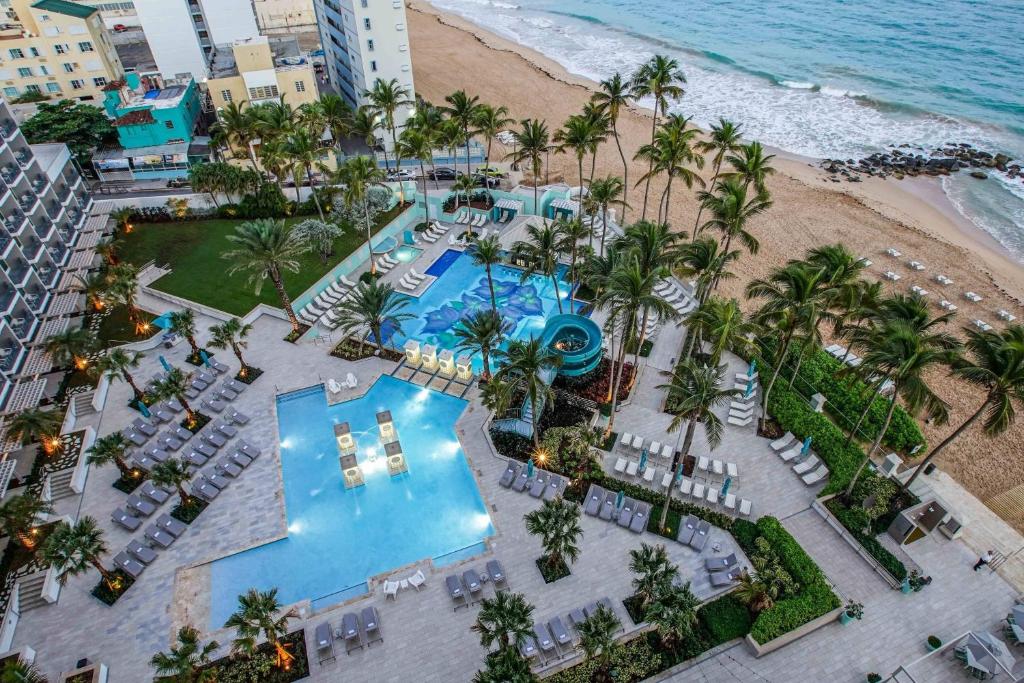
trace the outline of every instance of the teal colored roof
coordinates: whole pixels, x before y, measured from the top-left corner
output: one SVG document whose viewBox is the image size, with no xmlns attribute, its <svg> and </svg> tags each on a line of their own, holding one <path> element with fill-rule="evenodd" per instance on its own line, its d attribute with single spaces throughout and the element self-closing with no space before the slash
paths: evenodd
<svg viewBox="0 0 1024 683">
<path fill-rule="evenodd" d="M 40 0 L 32 5 L 33 8 L 67 15 L 84 19 L 98 11 L 95 7 L 69 2 L 65 0 Z"/>
</svg>

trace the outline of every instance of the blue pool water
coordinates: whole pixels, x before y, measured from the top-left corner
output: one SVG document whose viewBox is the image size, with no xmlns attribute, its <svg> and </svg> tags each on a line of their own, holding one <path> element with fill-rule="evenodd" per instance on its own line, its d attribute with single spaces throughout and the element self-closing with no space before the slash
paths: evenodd
<svg viewBox="0 0 1024 683">
<path fill-rule="evenodd" d="M 211 627 L 220 627 L 237 606 L 237 595 L 251 587 L 279 589 L 279 599 L 286 604 L 308 598 L 317 606 L 336 603 L 365 591 L 366 578 L 423 558 L 440 558 L 439 564 L 482 550 L 479 545 L 494 530 L 453 428 L 467 402 L 384 375 L 362 398 L 328 407 L 322 386 L 278 397 L 277 408 L 288 537 L 214 561 L 211 570 Z M 332 426 L 348 421 L 358 444 L 358 456 L 366 482 L 364 486 L 345 490 Z M 375 415 L 379 410 L 390 410 L 408 463 L 409 473 L 389 477 L 379 441 Z M 258 509 L 248 509 L 237 514 L 261 514 Z"/>
<path fill-rule="evenodd" d="M 425 272 L 427 276 L 439 277 L 463 254 L 459 250 L 449 249 L 444 252 L 440 257 L 437 258 Z"/>
</svg>

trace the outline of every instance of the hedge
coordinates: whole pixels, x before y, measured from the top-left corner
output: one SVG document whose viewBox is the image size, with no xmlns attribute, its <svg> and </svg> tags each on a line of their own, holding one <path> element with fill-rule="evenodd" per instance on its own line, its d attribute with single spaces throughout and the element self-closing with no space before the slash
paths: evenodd
<svg viewBox="0 0 1024 683">
<path fill-rule="evenodd" d="M 843 506 L 837 499 L 831 499 L 824 504 L 829 510 L 855 538 L 870 555 L 882 565 L 884 569 L 898 581 L 902 581 L 908 574 L 906 567 L 899 559 L 885 548 L 877 539 L 861 530 L 862 519 L 855 511 Z"/>
<path fill-rule="evenodd" d="M 733 594 L 729 593 L 703 605 L 698 612 L 699 622 L 707 637 L 709 648 L 736 638 L 741 638 L 750 632 L 752 623 L 749 611 Z"/>
</svg>

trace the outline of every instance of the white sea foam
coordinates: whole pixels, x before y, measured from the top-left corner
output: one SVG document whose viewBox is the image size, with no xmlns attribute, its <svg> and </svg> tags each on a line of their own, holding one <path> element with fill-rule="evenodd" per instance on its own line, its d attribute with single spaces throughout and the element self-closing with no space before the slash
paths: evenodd
<svg viewBox="0 0 1024 683">
<path fill-rule="evenodd" d="M 808 82 L 799 81 L 781 80 L 780 85 L 788 88 L 800 90 L 810 90 L 816 88 L 816 84 Z"/>
</svg>

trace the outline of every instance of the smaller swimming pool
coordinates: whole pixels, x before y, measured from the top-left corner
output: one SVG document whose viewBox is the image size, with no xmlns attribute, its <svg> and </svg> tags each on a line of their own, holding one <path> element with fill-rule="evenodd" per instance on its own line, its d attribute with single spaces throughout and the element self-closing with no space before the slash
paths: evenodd
<svg viewBox="0 0 1024 683">
<path fill-rule="evenodd" d="M 449 269 L 459 258 L 462 252 L 454 249 L 447 249 L 441 256 L 437 258 L 425 272 L 425 274 L 430 276 L 439 277 Z"/>
<path fill-rule="evenodd" d="M 372 247 L 372 252 L 374 255 L 385 254 L 391 252 L 396 247 L 397 243 L 396 239 L 393 237 L 388 237 Z"/>
<path fill-rule="evenodd" d="M 423 250 L 418 248 L 407 245 L 400 245 L 392 252 L 392 256 L 400 262 L 405 263 L 410 263 L 414 261 L 419 257 Z"/>
</svg>

